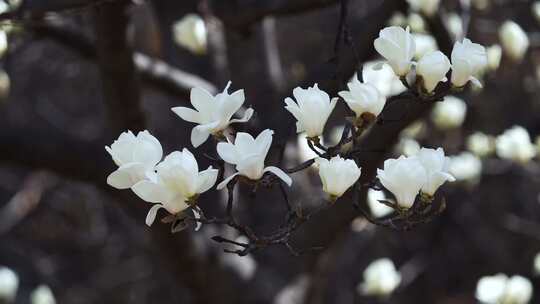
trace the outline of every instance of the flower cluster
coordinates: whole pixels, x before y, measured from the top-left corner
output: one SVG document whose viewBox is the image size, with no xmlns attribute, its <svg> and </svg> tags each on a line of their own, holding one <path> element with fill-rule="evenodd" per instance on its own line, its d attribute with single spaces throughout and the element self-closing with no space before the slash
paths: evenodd
<svg viewBox="0 0 540 304">
<path fill-rule="evenodd" d="M 476 297 L 482 304 L 526 304 L 530 302 L 533 292 L 533 285 L 527 278 L 517 275 L 515 275 L 509 278 L 507 275 L 501 273 L 496 275 L 483 277 L 478 281 L 476 289 Z"/>
</svg>

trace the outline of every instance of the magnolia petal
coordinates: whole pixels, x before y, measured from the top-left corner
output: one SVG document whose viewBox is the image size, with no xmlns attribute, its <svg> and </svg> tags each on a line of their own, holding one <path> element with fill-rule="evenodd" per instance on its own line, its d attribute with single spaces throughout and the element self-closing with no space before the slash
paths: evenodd
<svg viewBox="0 0 540 304">
<path fill-rule="evenodd" d="M 202 223 L 198 220 L 201 218 L 201 214 L 199 213 L 198 208 L 194 208 L 190 209 L 192 210 L 195 220 L 196 219 L 195 223 L 196 225 L 194 229 L 195 231 L 199 231 L 202 226 Z"/>
<path fill-rule="evenodd" d="M 146 225 L 150 227 L 153 223 L 154 222 L 157 215 L 158 210 L 164 207 L 160 204 L 154 204 L 150 209 L 148 213 L 147 214 L 145 221 Z"/>
<path fill-rule="evenodd" d="M 236 146 L 230 143 L 220 142 L 219 144 L 218 142 L 216 149 L 219 156 L 226 162 L 232 164 L 237 164 L 239 159 L 239 157 Z"/>
<path fill-rule="evenodd" d="M 292 184 L 292 179 L 283 171 L 279 168 L 274 166 L 270 166 L 265 168 L 264 168 L 263 172 L 270 172 L 277 176 L 279 178 L 284 182 L 290 187 Z"/>
<path fill-rule="evenodd" d="M 196 123 L 201 123 L 201 114 L 198 112 L 190 108 L 184 107 L 174 107 L 170 109 L 182 119 L 189 122 Z"/>
<path fill-rule="evenodd" d="M 483 86 L 481 82 L 476 78 L 472 76 L 469 79 L 469 80 L 472 84 L 478 88 L 483 88 Z"/>
<path fill-rule="evenodd" d="M 220 183 L 218 185 L 216 188 L 218 190 L 222 190 L 232 179 L 238 175 L 240 174 L 238 173 L 236 173 L 228 177 Z"/>
<path fill-rule="evenodd" d="M 230 120 L 229 124 L 236 123 L 243 123 L 247 122 L 251 118 L 254 113 L 254 109 L 252 108 L 248 108 L 244 113 L 243 117 L 239 119 L 234 119 Z"/>
<path fill-rule="evenodd" d="M 143 200 L 152 203 L 164 203 L 167 199 L 167 194 L 165 189 L 160 185 L 147 180 L 143 180 L 132 186 L 133 192 Z"/>
<path fill-rule="evenodd" d="M 117 189 L 129 189 L 141 179 L 144 177 L 144 165 L 140 163 L 130 163 L 120 167 L 115 171 L 110 174 L 107 178 L 107 184 Z"/>
<path fill-rule="evenodd" d="M 215 169 L 213 169 L 211 165 L 209 168 L 203 171 L 199 172 L 197 177 L 198 181 L 198 186 L 197 193 L 203 193 L 210 189 L 216 182 L 219 170 Z"/>
<path fill-rule="evenodd" d="M 218 126 L 219 125 L 219 121 L 218 121 L 207 124 L 201 125 L 196 126 L 192 131 L 191 136 L 191 140 L 192 144 L 195 148 L 199 146 L 205 142 L 208 138 L 212 130 Z"/>
<path fill-rule="evenodd" d="M 214 105 L 214 97 L 209 92 L 202 88 L 198 87 L 193 87 L 190 93 L 190 99 L 191 103 L 197 111 L 205 113 L 211 112 Z"/>
</svg>

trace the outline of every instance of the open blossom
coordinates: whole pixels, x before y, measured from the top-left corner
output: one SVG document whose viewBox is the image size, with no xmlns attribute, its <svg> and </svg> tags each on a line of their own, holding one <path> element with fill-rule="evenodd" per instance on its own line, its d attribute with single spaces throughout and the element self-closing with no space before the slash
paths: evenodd
<svg viewBox="0 0 540 304">
<path fill-rule="evenodd" d="M 526 129 L 520 126 L 514 126 L 503 133 L 496 138 L 496 153 L 501 158 L 508 159 L 522 163 L 526 163 L 536 155 L 536 151 L 535 147 L 531 141 L 529 134 Z"/>
<path fill-rule="evenodd" d="M 359 284 L 357 289 L 360 294 L 364 295 L 385 297 L 390 295 L 399 285 L 401 282 L 401 274 L 396 270 L 395 266 L 391 260 L 387 258 L 382 258 L 372 262 L 363 272 L 363 282 Z"/>
<path fill-rule="evenodd" d="M 506 21 L 499 30 L 499 38 L 504 50 L 511 59 L 518 61 L 522 60 L 530 44 L 529 39 L 525 31 L 516 23 L 512 21 Z"/>
<path fill-rule="evenodd" d="M 423 166 L 417 157 L 408 157 L 402 156 L 397 159 L 387 159 L 383 165 L 383 169 L 377 169 L 377 176 L 384 187 L 394 194 L 398 205 L 403 208 L 410 208 L 414 203 L 416 197 L 422 187 L 426 184 L 427 174 Z"/>
<path fill-rule="evenodd" d="M 197 123 L 199 126 L 194 127 L 191 134 L 191 142 L 194 147 L 198 147 L 207 140 L 210 134 L 216 135 L 226 129 L 230 124 L 235 123 L 246 122 L 250 119 L 254 112 L 251 108 L 245 111 L 244 116 L 240 119 L 231 119 L 236 112 L 240 109 L 245 100 L 244 90 L 238 90 L 230 94 L 227 92 L 232 82 L 229 81 L 223 92 L 213 96 L 207 91 L 201 88 L 196 87 L 191 90 L 190 99 L 195 110 L 185 107 L 174 107 L 171 110 L 184 120 L 190 122 Z"/>
<path fill-rule="evenodd" d="M 452 70 L 451 83 L 457 87 L 462 87 L 466 85 L 468 81 L 472 81 L 477 87 L 482 85 L 476 77 L 478 73 L 482 71 L 487 66 L 487 57 L 485 48 L 482 45 L 474 43 L 465 37 L 462 42 L 456 41 L 451 54 Z"/>
<path fill-rule="evenodd" d="M 222 142 L 217 144 L 217 151 L 220 157 L 226 162 L 235 165 L 238 172 L 230 176 L 221 182 L 217 187 L 218 190 L 222 189 L 235 177 L 239 175 L 246 177 L 252 180 L 257 180 L 261 178 L 265 172 L 270 172 L 277 176 L 290 186 L 292 182 L 291 178 L 279 168 L 272 166 L 264 167 L 264 162 L 272 142 L 273 130 L 266 129 L 259 134 L 255 139 L 249 133 L 238 132 L 235 139 L 234 144 L 229 142 Z"/>
<path fill-rule="evenodd" d="M 440 1 L 441 0 L 407 0 L 408 3 L 411 9 L 415 11 L 419 11 L 429 17 L 433 16 L 437 11 L 439 7 Z"/>
<path fill-rule="evenodd" d="M 338 95 L 342 97 L 350 108 L 354 111 L 357 117 L 361 117 L 362 114 L 367 113 L 371 114 L 374 116 L 378 116 L 383 109 L 386 102 L 386 99 L 375 86 L 369 83 L 361 83 L 356 76 L 348 84 L 349 91 L 340 91 Z"/>
<path fill-rule="evenodd" d="M 501 273 L 493 276 L 487 276 L 483 277 L 478 281 L 476 289 L 476 297 L 482 304 L 526 304 L 530 302 L 533 292 L 533 288 L 532 284 L 528 279 L 518 275 L 515 275 L 509 278 L 507 275 Z"/>
<path fill-rule="evenodd" d="M 130 188 L 138 182 L 146 178 L 150 175 L 154 174 L 154 169 L 157 163 L 161 160 L 163 152 L 160 142 L 146 130 L 138 133 L 136 137 L 131 131 L 123 132 L 118 139 L 114 141 L 112 145 L 105 147 L 106 151 L 111 155 L 114 162 L 119 168 L 108 176 L 107 181 L 108 184 L 118 189 L 126 189 Z"/>
<path fill-rule="evenodd" d="M 349 188 L 357 181 L 361 174 L 361 170 L 353 160 L 343 158 L 338 155 L 333 157 L 329 160 L 322 158 L 317 158 L 316 161 L 319 169 L 319 173 L 323 186 L 323 191 L 336 198 L 341 197 L 344 193 Z"/>
<path fill-rule="evenodd" d="M 205 54 L 207 49 L 207 30 L 203 19 L 199 15 L 193 14 L 186 14 L 182 19 L 178 21 L 173 24 L 173 37 L 175 42 L 179 45 L 187 49 L 193 53 L 199 55 Z"/>
<path fill-rule="evenodd" d="M 448 171 L 449 162 L 449 158 L 445 156 L 443 148 L 433 149 L 423 148 L 418 152 L 417 157 L 418 159 L 426 171 L 427 177 L 426 181 L 421 189 L 422 193 L 429 194 L 427 195 L 433 196 L 437 189 L 443 184 L 447 181 L 453 182 L 455 179 Z"/>
<path fill-rule="evenodd" d="M 399 76 L 405 76 L 410 70 L 415 52 L 415 43 L 408 27 L 406 30 L 397 26 L 385 27 L 380 31 L 379 36 L 374 42 L 374 46 L 377 52 L 385 58 L 394 71 L 395 74 Z"/>
<path fill-rule="evenodd" d="M 329 95 L 325 92 L 319 89 L 317 83 L 312 87 L 305 89 L 298 87 L 293 90 L 293 95 L 296 100 L 296 102 L 290 97 L 285 98 L 286 109 L 295 117 L 297 121 L 296 125 L 297 133 L 306 132 L 307 137 L 316 137 L 322 135 L 324 127 L 337 102 L 337 98 L 330 99 Z"/>
<path fill-rule="evenodd" d="M 461 99 L 453 96 L 445 96 L 443 102 L 436 103 L 431 114 L 431 118 L 436 127 L 442 130 L 446 130 L 456 128 L 462 125 L 463 121 L 464 122 L 467 110 L 467 106 L 465 102 Z"/>
<path fill-rule="evenodd" d="M 141 181 L 134 185 L 132 189 L 141 199 L 154 204 L 147 215 L 146 224 L 150 226 L 154 220 L 158 209 L 165 208 L 170 214 L 175 214 L 184 210 L 189 207 L 188 203 L 192 202 L 200 194 L 207 191 L 215 184 L 218 174 L 218 170 L 211 167 L 203 171 L 199 172 L 199 168 L 196 159 L 190 151 L 184 148 L 182 152 L 178 151 L 173 152 L 167 156 L 157 167 L 157 175 L 150 179 Z"/>
<path fill-rule="evenodd" d="M 5 267 L 0 267 L 0 303 L 11 303 L 15 299 L 19 285 L 19 277 L 14 271 L 9 268 Z"/>
<path fill-rule="evenodd" d="M 417 65 L 416 69 L 417 75 L 422 77 L 424 87 L 427 92 L 430 93 L 434 90 L 439 82 L 447 82 L 446 74 L 450 69 L 451 65 L 449 60 L 446 55 L 439 51 L 435 51 L 425 55 L 420 60 Z"/>
</svg>

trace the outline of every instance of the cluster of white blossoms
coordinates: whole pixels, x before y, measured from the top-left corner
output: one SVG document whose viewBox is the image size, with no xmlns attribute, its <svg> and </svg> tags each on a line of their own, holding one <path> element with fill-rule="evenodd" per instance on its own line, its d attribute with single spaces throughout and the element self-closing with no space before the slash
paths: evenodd
<svg viewBox="0 0 540 304">
<path fill-rule="evenodd" d="M 529 134 L 526 129 L 520 126 L 513 126 L 513 127 L 505 131 L 496 138 L 496 152 L 499 157 L 503 159 L 508 159 L 520 163 L 526 163 L 536 156 L 537 151 L 535 145 L 531 141 Z"/>
<path fill-rule="evenodd" d="M 496 275 L 483 277 L 478 281 L 476 289 L 476 298 L 483 304 L 526 304 L 530 302 L 533 294 L 533 285 L 527 278 L 517 275 L 515 275 L 509 278 L 507 275 L 501 273 Z"/>
<path fill-rule="evenodd" d="M 464 39 L 455 43 L 451 55 L 451 61 L 446 55 L 439 51 L 432 51 L 426 54 L 417 62 L 413 61 L 416 50 L 415 40 L 408 27 L 404 29 L 398 26 L 392 26 L 381 30 L 379 36 L 374 43 L 376 51 L 385 58 L 394 71 L 395 74 L 405 79 L 415 66 L 416 77 L 421 77 L 424 90 L 428 93 L 433 92 L 439 82 L 443 82 L 447 81 L 446 75 L 452 68 L 451 83 L 456 87 L 464 87 L 469 81 L 478 86 L 482 86 L 476 77 L 484 70 L 487 65 L 487 56 L 485 48 L 481 45 L 472 42 L 468 39 Z"/>
<path fill-rule="evenodd" d="M 401 274 L 396 269 L 393 262 L 387 258 L 382 258 L 372 262 L 363 272 L 363 281 L 358 285 L 357 290 L 360 294 L 368 296 L 387 297 L 401 284 Z"/>
<path fill-rule="evenodd" d="M 409 157 L 401 156 L 396 159 L 389 159 L 385 161 L 382 169 L 377 169 L 377 176 L 383 186 L 387 189 L 395 196 L 397 205 L 401 208 L 408 209 L 412 207 L 418 194 L 422 194 L 428 197 L 433 197 L 438 188 L 448 181 L 452 182 L 456 179 L 450 174 L 448 169 L 449 161 L 448 157 L 446 157 L 442 148 L 434 149 L 422 148 L 417 154 Z"/>
</svg>

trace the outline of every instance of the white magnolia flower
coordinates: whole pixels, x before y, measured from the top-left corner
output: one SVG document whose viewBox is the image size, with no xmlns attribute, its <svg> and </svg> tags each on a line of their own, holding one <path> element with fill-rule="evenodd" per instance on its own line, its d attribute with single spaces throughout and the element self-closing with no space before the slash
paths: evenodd
<svg viewBox="0 0 540 304">
<path fill-rule="evenodd" d="M 411 156 L 415 155 L 420 151 L 421 147 L 420 145 L 415 139 L 407 137 L 401 137 L 396 147 L 396 152 L 399 154 L 407 156 Z"/>
<path fill-rule="evenodd" d="M 105 147 L 106 151 L 111 155 L 114 162 L 119 168 L 108 176 L 107 181 L 108 184 L 118 189 L 126 189 L 130 188 L 138 182 L 154 174 L 154 169 L 157 163 L 161 160 L 163 152 L 160 142 L 146 130 L 138 133 L 136 137 L 131 131 L 123 132 L 118 139 L 114 141 L 112 145 Z"/>
<path fill-rule="evenodd" d="M 426 22 L 422 16 L 420 14 L 416 13 L 409 13 L 408 18 L 407 16 L 407 21 L 406 25 L 410 26 L 411 32 L 421 33 L 425 33 L 426 31 L 427 25 L 426 27 Z"/>
<path fill-rule="evenodd" d="M 193 14 L 186 14 L 182 19 L 178 21 L 173 24 L 173 37 L 175 42 L 179 45 L 187 49 L 193 53 L 199 55 L 205 54 L 207 49 L 207 31 L 205 23 L 203 19 L 199 15 Z"/>
<path fill-rule="evenodd" d="M 540 275 L 540 253 L 539 253 L 535 256 L 534 260 L 534 264 L 533 266 L 535 275 Z"/>
<path fill-rule="evenodd" d="M 369 83 L 361 83 L 355 75 L 352 80 L 348 85 L 349 90 L 339 92 L 338 95 L 342 97 L 350 108 L 354 111 L 357 117 L 361 117 L 365 112 L 373 115 L 378 116 L 383 109 L 386 102 L 386 99 L 375 86 Z"/>
<path fill-rule="evenodd" d="M 468 81 L 472 81 L 477 86 L 481 86 L 481 84 L 475 76 L 485 68 L 487 64 L 487 57 L 485 48 L 482 45 L 471 42 L 472 41 L 466 38 L 462 42 L 456 41 L 451 54 L 452 70 L 452 76 L 451 81 L 454 86 L 458 87 L 462 87 L 466 85 Z"/>
<path fill-rule="evenodd" d="M 188 203 L 193 201 L 200 194 L 207 191 L 215 184 L 218 174 L 218 170 L 211 167 L 203 171 L 199 172 L 198 164 L 195 158 L 191 152 L 184 148 L 182 152 L 178 151 L 173 152 L 167 156 L 157 167 L 157 174 L 154 178 L 141 181 L 134 185 L 132 189 L 141 199 L 154 204 L 147 215 L 146 223 L 149 227 L 155 219 L 158 209 L 165 208 L 169 213 L 174 214 L 181 212 L 189 207 Z"/>
<path fill-rule="evenodd" d="M 414 58 L 417 60 L 421 59 L 424 56 L 429 53 L 431 53 L 438 50 L 438 46 L 436 41 L 434 37 L 432 35 L 424 34 L 413 33 L 412 35 L 414 39 L 415 43 L 415 54 Z"/>
<path fill-rule="evenodd" d="M 537 1 L 532 4 L 532 12 L 537 21 L 540 22 L 540 1 Z"/>
<path fill-rule="evenodd" d="M 217 144 L 217 151 L 220 157 L 226 162 L 235 165 L 238 172 L 230 176 L 221 182 L 217 187 L 218 190 L 222 189 L 235 177 L 239 175 L 246 177 L 252 180 L 257 180 L 261 178 L 265 172 L 271 172 L 290 186 L 292 182 L 291 178 L 279 168 L 272 166 L 264 167 L 264 162 L 272 142 L 273 130 L 266 129 L 259 134 L 255 139 L 248 133 L 238 132 L 235 139 L 234 144 L 229 142 L 222 142 Z"/>
<path fill-rule="evenodd" d="M 384 191 L 380 190 L 368 189 L 367 194 L 367 202 L 371 212 L 374 216 L 378 218 L 383 217 L 393 212 L 394 209 L 378 201 L 384 200 L 388 200 L 385 195 Z"/>
<path fill-rule="evenodd" d="M 357 289 L 360 294 L 364 295 L 385 297 L 390 295 L 399 285 L 401 282 L 401 274 L 396 269 L 392 261 L 387 258 L 383 258 L 374 261 L 363 271 L 363 282 L 358 285 Z"/>
<path fill-rule="evenodd" d="M 524 163 L 528 162 L 536 155 L 536 151 L 535 147 L 532 143 L 529 134 L 526 129 L 520 126 L 514 126 L 503 133 L 496 138 L 496 153 L 500 158 L 509 159 L 517 162 Z"/>
<path fill-rule="evenodd" d="M 532 283 L 528 279 L 521 276 L 515 275 L 509 278 L 504 274 L 499 274 L 492 276 L 487 276 L 483 277 L 478 281 L 476 289 L 476 297 L 481 303 L 488 304 L 525 304 L 529 303 L 532 297 L 533 289 Z"/>
<path fill-rule="evenodd" d="M 421 12 L 427 16 L 430 17 L 434 15 L 438 10 L 439 8 L 440 0 L 407 0 L 408 3 L 411 9 L 415 11 Z"/>
<path fill-rule="evenodd" d="M 502 46 L 511 59 L 518 61 L 522 60 L 530 44 L 529 39 L 526 32 L 516 23 L 512 21 L 507 21 L 499 28 L 499 38 L 501 42 Z"/>
<path fill-rule="evenodd" d="M 406 17 L 403 13 L 399 12 L 395 12 L 391 17 L 388 22 L 387 24 L 390 26 L 405 26 L 407 23 Z"/>
<path fill-rule="evenodd" d="M 374 46 L 377 52 L 385 58 L 394 71 L 395 74 L 399 76 L 406 76 L 410 70 L 415 52 L 415 43 L 408 27 L 405 31 L 405 29 L 395 26 L 385 28 L 380 31 L 379 36 L 374 42 Z"/>
<path fill-rule="evenodd" d="M 383 96 L 387 97 L 399 94 L 406 90 L 406 87 L 403 85 L 398 76 L 395 75 L 392 69 L 389 65 L 385 63 L 381 65 L 380 62 L 371 61 L 364 64 L 362 70 L 362 77 L 365 83 L 369 83 L 375 86 Z M 351 79 L 352 82 L 355 79 Z"/>
<path fill-rule="evenodd" d="M 445 96 L 443 102 L 436 103 L 433 109 L 431 114 L 431 118 L 436 127 L 442 130 L 446 130 L 456 128 L 461 126 L 465 119 L 466 114 L 467 110 L 467 106 L 465 102 L 461 99 L 453 96 Z"/>
<path fill-rule="evenodd" d="M 238 90 L 230 94 L 227 92 L 232 82 L 229 81 L 223 92 L 213 96 L 207 91 L 201 88 L 196 87 L 191 90 L 190 99 L 195 110 L 185 107 L 174 107 L 171 110 L 184 120 L 190 122 L 197 123 L 199 126 L 194 127 L 191 134 L 191 141 L 193 146 L 197 147 L 206 141 L 210 134 L 217 135 L 227 128 L 229 124 L 236 123 L 246 122 L 250 119 L 254 112 L 251 108 L 245 111 L 244 116 L 240 119 L 231 119 L 236 112 L 240 109 L 245 100 L 244 90 Z"/>
<path fill-rule="evenodd" d="M 336 198 L 341 197 L 348 188 L 349 188 L 357 181 L 361 174 L 361 170 L 353 160 L 341 158 L 339 155 L 333 157 L 329 160 L 322 158 L 317 158 L 316 161 L 319 171 L 319 175 L 323 185 L 323 191 Z"/>
<path fill-rule="evenodd" d="M 500 64 L 502 57 L 502 49 L 500 45 L 496 44 L 487 48 L 486 52 L 487 56 L 488 63 L 487 65 L 488 69 L 493 71 L 497 70 L 500 65 Z"/>
<path fill-rule="evenodd" d="M 450 69 L 451 65 L 449 60 L 446 55 L 439 51 L 436 51 L 423 56 L 420 60 L 417 65 L 416 70 L 417 75 L 422 77 L 424 87 L 427 92 L 430 93 L 434 90 L 439 82 L 447 82 L 446 74 Z"/>
<path fill-rule="evenodd" d="M 31 304 L 55 304 L 56 302 L 54 295 L 52 291 L 48 286 L 44 285 L 40 285 L 30 293 L 30 300 Z"/>
<path fill-rule="evenodd" d="M 467 152 L 463 152 L 455 156 L 450 156 L 449 168 L 449 172 L 455 177 L 457 181 L 475 181 L 480 177 L 482 169 L 482 163 L 480 159 L 472 153 Z"/>
<path fill-rule="evenodd" d="M 455 41 L 459 40 L 463 35 L 464 30 L 463 27 L 463 21 L 460 15 L 456 13 L 452 12 L 447 15 L 445 19 L 445 24 L 447 28 L 454 40 Z"/>
<path fill-rule="evenodd" d="M 397 159 L 387 159 L 383 165 L 383 170 L 377 168 L 377 176 L 384 187 L 394 194 L 398 205 L 403 208 L 410 208 L 414 203 L 416 197 L 422 187 L 426 183 L 427 177 L 426 171 L 420 161 L 415 157 L 408 157 L 402 156 Z"/>
<path fill-rule="evenodd" d="M 296 102 L 288 96 L 285 100 L 285 108 L 297 119 L 296 127 L 298 133 L 305 132 L 308 137 L 317 137 L 322 135 L 324 127 L 339 98 L 334 98 L 330 99 L 329 95 L 325 92 L 319 89 L 317 83 L 312 87 L 305 89 L 298 87 L 293 90 L 293 95 L 296 100 Z"/>
<path fill-rule="evenodd" d="M 426 194 L 433 196 L 437 189 L 443 184 L 447 181 L 453 182 L 456 179 L 448 172 L 449 162 L 449 158 L 445 156 L 443 148 L 433 149 L 423 148 L 418 152 L 417 157 L 418 159 L 423 166 L 426 171 L 427 177 L 425 184 L 422 186 L 421 191 Z"/>
<path fill-rule="evenodd" d="M 481 132 L 475 132 L 468 137 L 466 141 L 467 149 L 476 155 L 480 157 L 484 157 L 489 155 L 494 152 L 495 148 L 495 139 L 491 136 L 485 134 Z"/>
<path fill-rule="evenodd" d="M 0 303 L 11 303 L 15 299 L 19 285 L 19 280 L 18 276 L 14 271 L 9 268 L 5 267 L 0 267 Z"/>
</svg>

